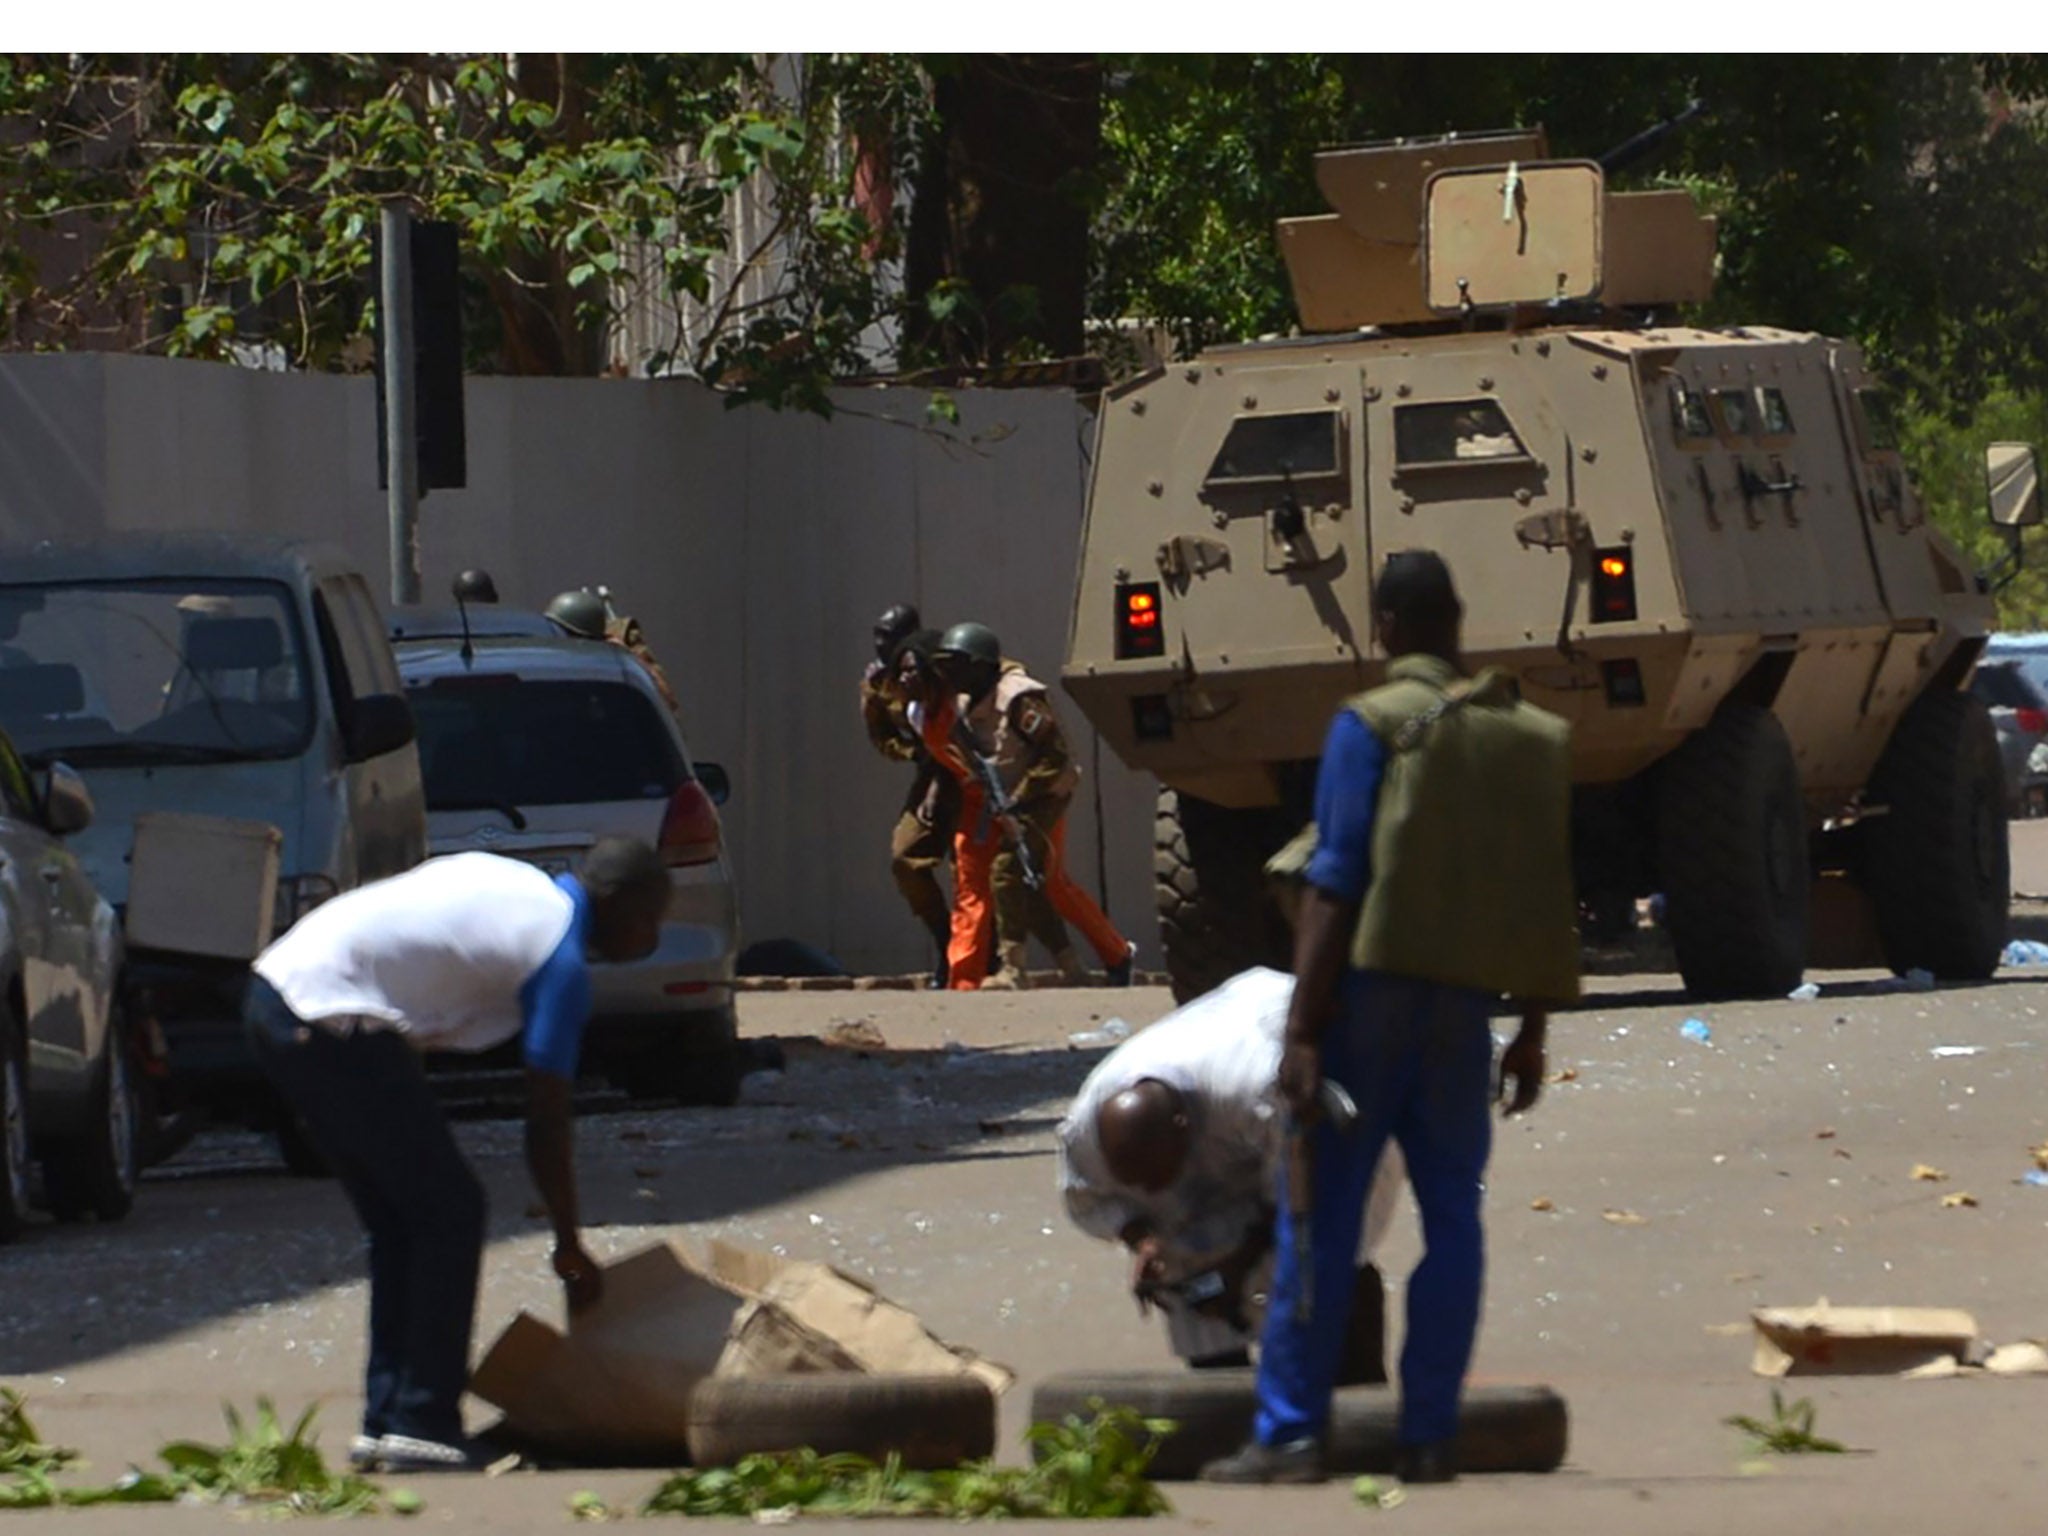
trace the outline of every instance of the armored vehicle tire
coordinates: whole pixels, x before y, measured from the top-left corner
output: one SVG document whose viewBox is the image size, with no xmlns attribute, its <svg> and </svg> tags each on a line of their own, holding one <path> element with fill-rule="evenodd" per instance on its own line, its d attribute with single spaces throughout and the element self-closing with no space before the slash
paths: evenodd
<svg viewBox="0 0 2048 1536">
<path fill-rule="evenodd" d="M 1163 1481 L 1193 1480 L 1205 1463 L 1239 1449 L 1250 1435 L 1255 1407 L 1255 1372 L 1248 1370 L 1069 1373 L 1048 1378 L 1033 1392 L 1032 1421 L 1057 1422 L 1069 1415 L 1089 1417 L 1092 1401 L 1134 1409 L 1145 1417 L 1172 1419 L 1177 1429 L 1158 1444 L 1150 1474 Z M 1461 1472 L 1548 1472 L 1562 1464 L 1568 1447 L 1568 1412 L 1563 1398 L 1545 1386 L 1477 1385 L 1467 1387 L 1462 1397 L 1456 1461 Z M 1325 1452 L 1331 1473 L 1384 1473 L 1392 1469 L 1397 1446 L 1399 1404 L 1397 1391 L 1387 1386 L 1340 1387 L 1334 1395 Z"/>
<path fill-rule="evenodd" d="M 808 1372 L 750 1377 L 710 1377 L 694 1388 L 689 1399 L 687 1436 L 692 1462 L 701 1467 L 730 1465 L 746 1455 L 810 1449 L 826 1455 L 854 1453 L 879 1461 L 894 1453 L 911 1470 L 941 1470 L 993 1455 L 996 1436 L 996 1398 L 984 1381 L 968 1376 L 903 1376 L 842 1372 Z"/>
<path fill-rule="evenodd" d="M 1295 832 L 1275 810 L 1231 810 L 1162 787 L 1156 804 L 1154 865 L 1156 901 L 1167 971 L 1177 1004 L 1208 992 L 1245 968 L 1264 964 L 1284 971 L 1291 965 L 1291 943 L 1287 927 L 1267 887 L 1263 864 Z"/>
<path fill-rule="evenodd" d="M 1808 833 L 1793 751 L 1783 726 L 1767 708 L 1730 701 L 1666 760 L 1658 790 L 1657 858 L 1666 902 L 1666 920 L 1686 988 L 1699 997 L 1781 996 L 1799 984 L 1807 953 L 1810 889 Z"/>
<path fill-rule="evenodd" d="M 86 1135 L 57 1144 L 46 1154 L 43 1165 L 46 1197 L 53 1215 L 60 1221 L 79 1221 L 91 1215 L 108 1222 L 126 1217 L 133 1205 L 139 1173 L 140 1102 L 126 1044 L 118 1035 L 108 1042 L 107 1057 L 92 1090 L 93 1123 Z M 110 1023 L 116 1032 L 122 1028 L 118 1012 Z"/>
<path fill-rule="evenodd" d="M 1887 811 L 1864 822 L 1863 881 L 1872 901 L 1885 960 L 1897 972 L 1921 968 L 1946 979 L 1981 979 L 1994 973 L 2005 941 L 2010 891 L 2009 848 L 2002 765 L 1995 730 L 1985 704 L 1967 693 L 1943 692 L 1922 696 L 1900 720 L 1869 784 L 1866 802 Z"/>
</svg>

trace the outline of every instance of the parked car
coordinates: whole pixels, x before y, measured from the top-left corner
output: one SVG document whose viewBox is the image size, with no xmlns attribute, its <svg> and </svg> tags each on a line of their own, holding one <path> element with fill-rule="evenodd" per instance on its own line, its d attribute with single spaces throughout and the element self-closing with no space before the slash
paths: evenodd
<svg viewBox="0 0 2048 1536">
<path fill-rule="evenodd" d="M 279 931 L 339 891 L 410 868 L 426 853 L 424 798 L 411 718 L 379 613 L 364 579 L 340 552 L 318 545 L 223 533 L 173 536 L 112 535 L 82 546 L 46 544 L 0 551 L 0 720 L 32 767 L 62 762 L 91 773 L 100 814 L 72 840 L 79 863 L 103 895 L 125 913 L 137 816 L 173 812 L 269 823 L 282 835 L 273 927 Z M 247 1051 L 239 1020 L 249 957 L 216 959 L 130 945 L 125 1003 L 169 1061 L 169 1108 L 201 1108 L 290 1131 Z"/>
<path fill-rule="evenodd" d="M 671 869 L 672 899 L 656 951 L 644 961 L 593 966 L 593 1012 L 584 1058 L 632 1096 L 724 1104 L 735 1100 L 743 1070 L 736 1029 L 732 986 L 739 941 L 738 902 L 717 808 L 729 793 L 725 770 L 713 763 L 693 764 L 680 726 L 646 669 L 626 651 L 605 642 L 571 637 L 539 615 L 472 606 L 467 639 L 459 613 L 400 612 L 391 619 L 398 663 L 419 732 L 432 854 L 487 850 L 564 872 L 602 836 L 635 836 L 656 846 Z"/>
<path fill-rule="evenodd" d="M 2048 756 L 2043 744 L 2048 742 L 2048 656 L 2011 655 L 1990 656 L 1980 663 L 1972 679 L 1971 691 L 1986 704 L 1996 731 L 2004 770 L 2009 816 L 2037 816 L 2048 793 L 2048 772 L 2036 764 Z"/>
<path fill-rule="evenodd" d="M 134 1051 L 117 992 L 123 949 L 118 919 L 65 842 L 93 823 L 93 803 L 81 779 L 61 762 L 33 775 L 0 732 L 0 1242 L 14 1237 L 30 1214 L 32 1158 L 41 1159 L 45 1202 L 60 1219 L 120 1219 L 132 1206 L 138 1174 L 138 1103 Z"/>
</svg>

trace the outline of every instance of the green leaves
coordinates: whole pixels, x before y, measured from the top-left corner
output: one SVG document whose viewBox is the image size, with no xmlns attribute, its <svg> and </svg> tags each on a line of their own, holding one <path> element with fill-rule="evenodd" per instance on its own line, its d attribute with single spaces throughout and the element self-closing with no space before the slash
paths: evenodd
<svg viewBox="0 0 2048 1536">
<path fill-rule="evenodd" d="M 910 1472 L 892 1455 L 880 1464 L 856 1455 L 823 1455 L 811 1450 L 744 1457 L 736 1466 L 676 1473 L 642 1506 L 644 1515 L 753 1515 L 774 1509 L 843 1516 L 940 1516 L 958 1519 L 997 1518 L 1103 1519 L 1144 1517 L 1171 1512 L 1169 1503 L 1145 1474 L 1160 1438 L 1172 1432 L 1172 1424 L 1094 1402 L 1090 1418 L 1034 1425 L 1029 1434 L 1034 1463 L 1023 1469 L 977 1461 L 949 1471 Z M 605 1519 L 612 1513 L 593 1497 L 580 1495 L 571 1505 L 579 1519 Z"/>
<path fill-rule="evenodd" d="M 232 1406 L 224 1408 L 230 1438 L 221 1446 L 183 1440 L 160 1448 L 161 1473 L 131 1472 L 111 1485 L 79 1487 L 59 1483 L 57 1476 L 76 1460 L 74 1453 L 40 1443 L 18 1394 L 0 1388 L 0 1509 L 198 1501 L 253 1505 L 281 1515 L 417 1514 L 424 1504 L 407 1489 L 384 1495 L 376 1485 L 352 1473 L 330 1473 L 319 1453 L 312 1430 L 316 1409 L 309 1408 L 287 1428 L 268 1399 L 259 1399 L 255 1418 L 246 1421 Z"/>
<path fill-rule="evenodd" d="M 1784 1455 L 1809 1454 L 1846 1454 L 1849 1447 L 1816 1435 L 1813 1430 L 1816 1414 L 1812 1400 L 1803 1398 L 1788 1404 L 1779 1389 L 1773 1388 L 1771 1394 L 1771 1418 L 1767 1421 L 1748 1415 L 1732 1415 L 1722 1420 L 1723 1424 L 1741 1430 L 1750 1437 L 1755 1449 L 1761 1453 Z"/>
</svg>

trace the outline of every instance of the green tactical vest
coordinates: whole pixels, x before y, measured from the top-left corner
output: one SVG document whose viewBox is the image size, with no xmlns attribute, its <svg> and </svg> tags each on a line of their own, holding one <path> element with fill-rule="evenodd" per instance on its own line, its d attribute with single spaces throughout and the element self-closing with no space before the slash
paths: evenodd
<svg viewBox="0 0 2048 1536">
<path fill-rule="evenodd" d="M 1570 854 L 1568 723 L 1519 699 L 1509 676 L 1493 668 L 1468 681 L 1438 657 L 1411 655 L 1392 662 L 1386 683 L 1346 704 L 1372 728 L 1386 752 L 1373 826 L 1371 879 L 1351 948 L 1352 966 L 1547 1003 L 1568 1002 L 1579 995 L 1576 901 Z M 1299 873 L 1313 847 L 1311 828 L 1268 866 L 1276 874 Z"/>
</svg>

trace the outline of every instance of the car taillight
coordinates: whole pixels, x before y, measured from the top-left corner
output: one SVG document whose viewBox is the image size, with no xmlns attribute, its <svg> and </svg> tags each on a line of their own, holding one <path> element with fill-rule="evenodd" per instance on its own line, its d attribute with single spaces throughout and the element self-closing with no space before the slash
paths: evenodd
<svg viewBox="0 0 2048 1536">
<path fill-rule="evenodd" d="M 693 779 L 682 784 L 670 798 L 659 835 L 658 850 L 665 863 L 673 867 L 701 864 L 717 860 L 721 851 L 722 831 L 717 809 L 700 783 Z"/>
<path fill-rule="evenodd" d="M 2016 723 L 2021 731 L 2034 735 L 2048 734 L 2048 710 L 2035 708 L 2021 707 L 2015 711 Z"/>
</svg>

